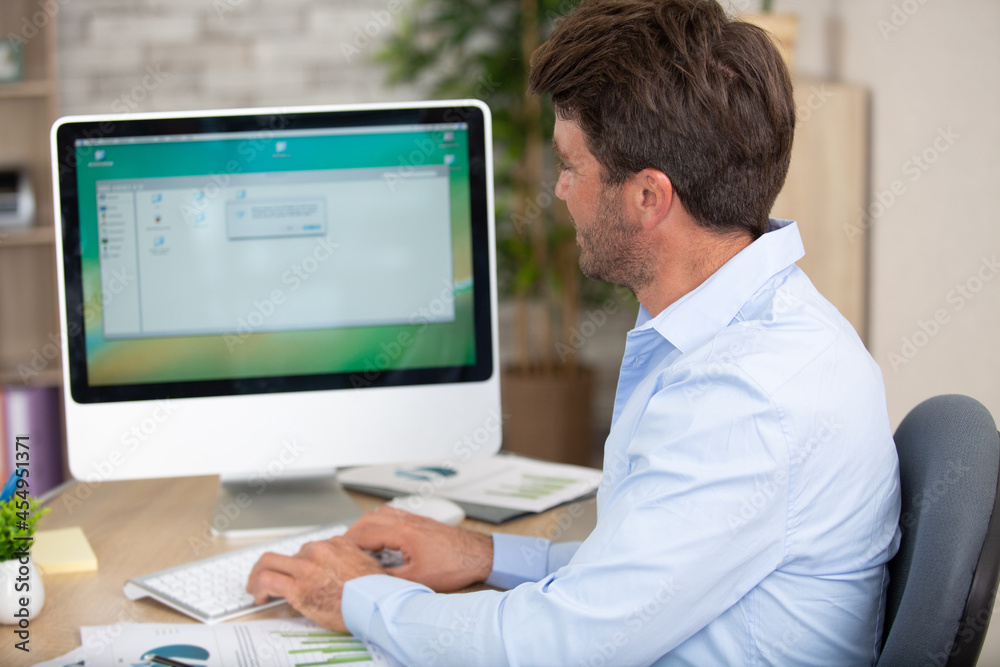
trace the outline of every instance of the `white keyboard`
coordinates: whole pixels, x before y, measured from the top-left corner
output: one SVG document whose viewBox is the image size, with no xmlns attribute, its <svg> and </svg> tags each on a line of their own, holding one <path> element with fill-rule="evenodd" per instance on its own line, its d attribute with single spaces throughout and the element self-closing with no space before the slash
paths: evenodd
<svg viewBox="0 0 1000 667">
<path fill-rule="evenodd" d="M 272 599 L 262 605 L 254 605 L 253 598 L 245 589 L 252 567 L 265 552 L 273 552 L 285 555 L 295 555 L 304 543 L 324 540 L 344 533 L 347 528 L 343 523 L 316 529 L 300 534 L 235 550 L 194 562 L 131 579 L 124 586 L 124 595 L 133 600 L 149 596 L 197 620 L 210 624 L 227 620 L 284 603 L 284 598 Z"/>
</svg>

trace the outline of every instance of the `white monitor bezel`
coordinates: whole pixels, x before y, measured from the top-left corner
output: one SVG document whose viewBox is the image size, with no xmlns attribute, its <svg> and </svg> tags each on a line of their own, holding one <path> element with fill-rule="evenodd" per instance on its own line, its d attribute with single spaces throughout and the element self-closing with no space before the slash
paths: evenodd
<svg viewBox="0 0 1000 667">
<path fill-rule="evenodd" d="M 164 113 L 76 116 L 59 119 L 52 128 L 52 150 L 63 371 L 69 466 L 75 478 L 89 481 L 220 474 L 267 480 L 278 476 L 358 464 L 416 460 L 459 459 L 495 454 L 501 443 L 495 243 L 490 116 L 487 106 L 478 100 L 445 100 L 431 102 L 195 111 Z M 66 271 L 67 251 L 59 179 L 66 166 L 60 160 L 58 134 L 66 126 L 153 120 L 415 109 L 479 109 L 483 119 L 489 278 L 490 372 L 484 380 L 352 389 L 322 389 L 217 396 L 161 397 L 130 401 L 78 402 L 72 392 L 68 310 L 75 305 L 67 294 Z M 297 414 L 295 424 L 272 416 Z"/>
</svg>

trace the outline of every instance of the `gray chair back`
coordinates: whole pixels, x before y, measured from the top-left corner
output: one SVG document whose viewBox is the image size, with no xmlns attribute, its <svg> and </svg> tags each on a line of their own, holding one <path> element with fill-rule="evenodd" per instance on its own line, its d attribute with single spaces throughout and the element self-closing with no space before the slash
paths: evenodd
<svg viewBox="0 0 1000 667">
<path fill-rule="evenodd" d="M 984 406 L 967 396 L 947 395 L 926 400 L 909 413 L 894 434 L 899 458 L 902 500 L 900 523 L 902 538 L 899 552 L 891 561 L 883 648 L 878 666 L 975 665 L 985 639 L 1000 570 L 1000 497 L 997 492 L 1000 467 L 1000 440 L 994 420 Z"/>
</svg>

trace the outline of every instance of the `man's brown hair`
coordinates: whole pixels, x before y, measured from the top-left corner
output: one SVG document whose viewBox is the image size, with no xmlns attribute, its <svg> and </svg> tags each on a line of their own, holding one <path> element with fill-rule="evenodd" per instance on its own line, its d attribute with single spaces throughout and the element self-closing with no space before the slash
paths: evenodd
<svg viewBox="0 0 1000 667">
<path fill-rule="evenodd" d="M 685 208 L 704 227 L 723 233 L 747 231 L 754 240 L 768 230 L 767 217 L 787 173 L 794 129 L 794 107 L 789 72 L 767 34 L 751 24 L 730 20 L 715 0 L 596 0 L 587 2 L 558 22 L 550 39 L 534 52 L 529 82 L 529 94 L 551 94 L 558 117 L 577 122 L 609 185 L 618 185 L 647 166 L 665 172 Z"/>
</svg>

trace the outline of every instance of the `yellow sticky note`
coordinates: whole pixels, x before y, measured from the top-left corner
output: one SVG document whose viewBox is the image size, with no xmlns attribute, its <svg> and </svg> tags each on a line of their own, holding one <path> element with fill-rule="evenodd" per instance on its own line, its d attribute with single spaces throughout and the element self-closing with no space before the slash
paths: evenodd
<svg viewBox="0 0 1000 667">
<path fill-rule="evenodd" d="M 62 529 L 36 531 L 31 549 L 31 556 L 36 565 L 42 569 L 45 574 L 65 573 L 95 571 L 98 569 L 97 558 L 81 528 L 74 527 Z"/>
</svg>

